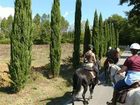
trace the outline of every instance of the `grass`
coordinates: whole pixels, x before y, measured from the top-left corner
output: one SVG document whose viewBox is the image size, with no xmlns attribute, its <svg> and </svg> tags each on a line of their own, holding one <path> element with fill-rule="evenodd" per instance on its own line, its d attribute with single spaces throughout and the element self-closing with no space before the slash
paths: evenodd
<svg viewBox="0 0 140 105">
<path fill-rule="evenodd" d="M 24 88 L 20 92 L 15 94 L 11 94 L 9 90 L 10 90 L 9 85 L 9 77 L 7 63 L 9 63 L 10 57 L 10 46 L 8 45 L 2 45 L 4 44 L 0 45 L 0 70 L 0 98 L 0 105 L 61 105 L 70 98 L 72 88 L 71 87 L 71 81 L 73 71 L 71 65 L 69 61 L 72 55 L 72 51 L 73 47 L 71 44 L 66 44 L 62 45 L 61 69 L 60 76 L 60 77 L 52 79 L 50 79 L 48 78 L 48 74 L 49 70 L 46 68 L 46 64 L 50 63 L 49 62 L 49 46 L 47 45 L 35 45 L 33 46 L 32 55 L 32 66 L 31 77 Z"/>
</svg>

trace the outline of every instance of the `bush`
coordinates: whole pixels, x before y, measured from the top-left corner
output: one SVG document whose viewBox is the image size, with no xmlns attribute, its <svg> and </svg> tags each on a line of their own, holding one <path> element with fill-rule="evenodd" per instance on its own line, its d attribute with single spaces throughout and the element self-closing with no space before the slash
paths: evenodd
<svg viewBox="0 0 140 105">
<path fill-rule="evenodd" d="M 6 38 L 2 39 L 0 39 L 0 44 L 10 44 L 10 39 Z"/>
</svg>

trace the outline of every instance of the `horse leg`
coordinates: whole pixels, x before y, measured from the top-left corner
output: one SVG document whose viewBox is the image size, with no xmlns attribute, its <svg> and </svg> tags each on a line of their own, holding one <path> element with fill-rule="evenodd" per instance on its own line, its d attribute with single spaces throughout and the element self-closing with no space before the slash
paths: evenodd
<svg viewBox="0 0 140 105">
<path fill-rule="evenodd" d="M 92 99 L 93 92 L 95 85 L 93 84 L 92 83 L 89 87 L 90 95 L 88 99 Z"/>
<path fill-rule="evenodd" d="M 75 91 L 73 91 L 72 94 L 72 105 L 74 105 L 75 97 L 76 99 Z"/>
<path fill-rule="evenodd" d="M 83 101 L 84 105 L 87 105 L 88 104 L 88 100 L 87 102 L 85 95 L 87 91 L 88 87 L 88 85 L 86 84 L 84 85 L 83 86 L 84 90 L 83 91 L 82 98 L 83 96 Z"/>
<path fill-rule="evenodd" d="M 81 88 L 81 81 L 78 75 L 75 73 L 73 76 L 73 86 L 72 99 L 72 105 L 74 105 L 74 101 L 76 100 L 76 96 L 80 90 Z"/>
</svg>

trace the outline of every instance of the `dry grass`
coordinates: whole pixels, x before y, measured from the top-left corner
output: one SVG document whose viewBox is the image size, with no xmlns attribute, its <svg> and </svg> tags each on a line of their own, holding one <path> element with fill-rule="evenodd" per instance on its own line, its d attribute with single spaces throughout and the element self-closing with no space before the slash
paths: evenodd
<svg viewBox="0 0 140 105">
<path fill-rule="evenodd" d="M 60 63 L 64 66 L 62 66 L 62 70 L 59 78 L 51 79 L 47 79 L 46 74 L 47 74 L 47 70 L 43 67 L 48 63 L 49 63 L 49 46 L 47 45 L 37 45 L 33 46 L 32 55 L 32 65 L 33 69 L 31 75 L 31 79 L 27 84 L 23 90 L 16 94 L 10 94 L 9 92 L 9 88 L 4 88 L 10 84 L 8 84 L 9 80 L 9 77 L 7 63 L 9 63 L 10 57 L 10 46 L 8 45 L 0 45 L 0 87 L 1 85 L 0 92 L 0 105 L 62 105 L 63 101 L 66 101 L 67 97 L 68 99 L 70 95 L 69 91 L 71 91 L 70 83 L 71 81 L 72 71 L 70 67 L 66 62 L 68 58 L 72 56 L 72 52 L 73 46 L 70 44 L 64 44 L 66 45 L 62 45 L 62 62 Z M 67 64 L 65 65 L 62 64 Z"/>
</svg>

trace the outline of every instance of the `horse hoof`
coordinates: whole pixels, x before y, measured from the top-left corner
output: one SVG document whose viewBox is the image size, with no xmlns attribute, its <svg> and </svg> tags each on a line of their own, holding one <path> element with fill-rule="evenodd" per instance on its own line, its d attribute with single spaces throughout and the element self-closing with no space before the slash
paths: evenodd
<svg viewBox="0 0 140 105">
<path fill-rule="evenodd" d="M 72 102 L 72 105 L 74 105 L 74 102 Z"/>
<path fill-rule="evenodd" d="M 90 96 L 89 99 L 92 99 L 92 96 Z"/>
<path fill-rule="evenodd" d="M 83 103 L 84 105 L 88 105 L 90 103 L 87 101 L 83 101 Z"/>
</svg>

